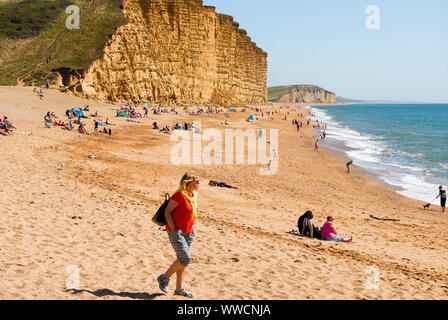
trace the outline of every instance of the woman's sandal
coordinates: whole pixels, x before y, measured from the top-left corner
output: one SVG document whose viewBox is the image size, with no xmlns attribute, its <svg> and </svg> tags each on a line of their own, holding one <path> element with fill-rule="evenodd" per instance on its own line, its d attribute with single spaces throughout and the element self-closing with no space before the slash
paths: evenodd
<svg viewBox="0 0 448 320">
<path fill-rule="evenodd" d="M 174 295 L 181 296 L 189 298 L 193 298 L 194 296 L 194 294 L 189 293 L 184 290 L 186 289 L 180 288 L 182 289 L 175 290 Z"/>
</svg>

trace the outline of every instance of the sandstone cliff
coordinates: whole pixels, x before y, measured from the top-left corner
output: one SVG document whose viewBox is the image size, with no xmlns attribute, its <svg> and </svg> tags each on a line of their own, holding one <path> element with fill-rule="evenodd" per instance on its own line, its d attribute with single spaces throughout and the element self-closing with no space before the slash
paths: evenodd
<svg viewBox="0 0 448 320">
<path fill-rule="evenodd" d="M 336 94 L 316 86 L 310 85 L 297 85 L 293 86 L 276 87 L 272 88 L 272 92 L 277 92 L 276 96 L 271 98 L 268 100 L 272 102 L 291 103 L 336 103 Z"/>
<path fill-rule="evenodd" d="M 255 44 L 230 16 L 216 13 L 214 7 L 203 6 L 202 0 L 125 0 L 123 4 L 123 12 L 129 21 L 126 25 L 119 27 L 104 49 L 104 56 L 93 62 L 88 70 L 78 71 L 63 70 L 57 74 L 60 83 L 66 83 L 74 94 L 93 99 L 116 101 L 144 102 L 148 101 L 165 102 L 171 101 L 187 103 L 210 103 L 234 105 L 244 103 L 262 103 L 267 101 L 267 54 Z"/>
</svg>

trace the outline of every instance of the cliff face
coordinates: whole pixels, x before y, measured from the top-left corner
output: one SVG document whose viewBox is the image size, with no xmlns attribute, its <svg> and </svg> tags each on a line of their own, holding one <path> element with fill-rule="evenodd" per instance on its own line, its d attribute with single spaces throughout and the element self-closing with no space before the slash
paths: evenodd
<svg viewBox="0 0 448 320">
<path fill-rule="evenodd" d="M 308 85 L 298 85 L 296 86 L 288 86 L 284 88 L 284 93 L 275 98 L 269 100 L 273 102 L 290 103 L 336 103 L 336 94 L 316 86 Z"/>
<path fill-rule="evenodd" d="M 214 7 L 204 7 L 201 0 L 125 0 L 123 14 L 129 19 L 129 23 L 119 28 L 105 47 L 103 57 L 97 60 L 79 77 L 71 75 L 73 93 L 84 97 L 101 100 L 143 102 L 150 101 L 162 102 L 173 101 L 189 103 L 212 103 L 223 104 L 262 103 L 267 101 L 266 79 L 267 75 L 267 54 L 255 44 L 230 16 L 217 14 Z"/>
</svg>

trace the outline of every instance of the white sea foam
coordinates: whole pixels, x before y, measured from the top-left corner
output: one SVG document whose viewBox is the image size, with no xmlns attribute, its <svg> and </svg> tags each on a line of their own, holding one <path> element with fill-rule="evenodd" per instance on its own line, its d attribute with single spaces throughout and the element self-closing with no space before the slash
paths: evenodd
<svg viewBox="0 0 448 320">
<path fill-rule="evenodd" d="M 383 182 L 396 188 L 400 194 L 419 200 L 429 202 L 434 204 L 438 203 L 433 199 L 437 196 L 436 191 L 439 185 L 429 182 L 432 177 L 424 167 L 408 165 L 397 162 L 392 162 L 389 157 L 385 157 L 385 155 L 395 155 L 408 158 L 421 159 L 424 155 L 420 153 L 413 154 L 388 148 L 384 143 L 378 140 L 380 138 L 367 135 L 363 135 L 356 131 L 341 124 L 336 121 L 323 110 L 312 108 L 312 113 L 314 113 L 317 119 L 328 125 L 326 130 L 328 142 L 333 139 L 343 143 L 348 147 L 354 149 L 346 151 L 347 157 L 355 161 L 355 164 L 375 174 Z M 439 167 L 447 169 L 448 164 L 442 163 Z"/>
</svg>

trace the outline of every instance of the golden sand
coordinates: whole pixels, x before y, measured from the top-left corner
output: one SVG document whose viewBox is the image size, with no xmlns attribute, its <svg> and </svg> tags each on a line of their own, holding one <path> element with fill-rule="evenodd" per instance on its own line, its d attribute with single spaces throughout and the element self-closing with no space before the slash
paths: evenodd
<svg viewBox="0 0 448 320">
<path fill-rule="evenodd" d="M 88 101 L 54 91 L 45 91 L 45 101 L 40 101 L 31 88 L 0 87 L 0 115 L 5 115 L 22 131 L 31 131 L 32 135 L 18 134 L 8 137 L 0 136 L 1 162 L 0 205 L 0 299 L 181 299 L 170 294 L 161 296 L 156 279 L 176 259 L 166 234 L 150 221 L 166 192 L 174 193 L 182 173 L 193 168 L 201 178 L 199 194 L 199 218 L 195 226 L 196 240 L 192 247 L 193 262 L 187 270 L 185 287 L 196 294 L 196 299 L 287 299 L 448 299 L 447 214 L 443 215 L 438 207 L 423 211 L 422 203 L 400 195 L 365 175 L 355 168 L 348 176 L 345 167 L 346 160 L 320 146 L 318 153 L 313 151 L 312 128 L 305 128 L 299 135 L 291 123 L 292 115 L 284 122 L 285 108 L 273 120 L 263 119 L 251 124 L 245 121 L 250 113 L 232 113 L 227 127 L 221 124 L 225 119 L 223 114 L 204 117 L 188 117 L 170 114 L 152 115 L 141 123 L 128 123 L 125 119 L 117 118 L 111 104 Z M 152 130 L 152 122 L 157 121 L 160 126 L 201 119 L 203 128 L 279 128 L 279 170 L 275 176 L 258 175 L 259 165 L 173 166 L 170 160 L 171 143 L 168 135 Z M 101 134 L 97 138 L 55 128 L 44 129 L 43 116 L 49 109 L 65 121 L 65 109 L 86 105 L 116 125 L 112 129 L 112 137 Z M 294 236 L 286 232 L 297 228 L 297 218 L 308 209 L 314 212 L 314 222 L 321 227 L 329 214 L 333 215 L 338 233 L 354 237 L 353 243 L 333 243 Z M 209 180 L 218 180 L 239 186 L 240 190 L 216 188 L 207 185 Z M 66 291 L 73 278 L 73 270 L 79 270 L 79 291 Z M 395 222 L 372 219 L 369 215 L 400 220 Z M 85 121 L 91 129 L 93 118 Z M 169 291 L 174 291 L 174 280 Z"/>
</svg>

